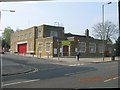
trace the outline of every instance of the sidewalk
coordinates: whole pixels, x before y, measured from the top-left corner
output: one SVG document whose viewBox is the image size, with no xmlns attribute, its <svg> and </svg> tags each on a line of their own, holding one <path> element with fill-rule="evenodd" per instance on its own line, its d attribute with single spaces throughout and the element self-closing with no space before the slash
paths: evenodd
<svg viewBox="0 0 120 90">
<path fill-rule="evenodd" d="M 80 58 L 79 61 L 75 58 L 59 58 L 59 61 L 57 57 L 56 58 L 49 58 L 49 60 L 53 60 L 58 61 L 65 64 L 73 64 L 86 63 L 96 63 L 107 62 L 111 62 L 112 61 L 112 57 L 105 57 L 103 62 L 103 58 L 102 57 L 100 58 Z M 120 57 L 115 57 L 115 60 L 113 61 L 117 61 L 120 60 Z M 47 61 L 47 58 L 46 59 Z"/>
<path fill-rule="evenodd" d="M 2 76 L 5 76 L 18 74 L 30 72 L 32 69 L 31 68 L 24 65 L 19 64 L 11 61 L 6 60 L 2 60 Z"/>
</svg>

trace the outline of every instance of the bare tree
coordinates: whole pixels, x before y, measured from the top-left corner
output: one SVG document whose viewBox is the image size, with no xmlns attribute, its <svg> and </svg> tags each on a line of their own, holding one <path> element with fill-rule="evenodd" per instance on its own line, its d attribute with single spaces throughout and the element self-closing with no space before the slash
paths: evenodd
<svg viewBox="0 0 120 90">
<path fill-rule="evenodd" d="M 112 42 L 112 40 L 117 40 L 119 30 L 118 32 L 118 30 L 117 25 L 114 24 L 110 21 L 106 21 L 104 24 L 104 28 L 105 40 L 107 40 L 107 42 Z M 98 23 L 92 27 L 93 29 L 93 36 L 96 38 L 103 40 L 103 24 L 102 23 Z"/>
</svg>

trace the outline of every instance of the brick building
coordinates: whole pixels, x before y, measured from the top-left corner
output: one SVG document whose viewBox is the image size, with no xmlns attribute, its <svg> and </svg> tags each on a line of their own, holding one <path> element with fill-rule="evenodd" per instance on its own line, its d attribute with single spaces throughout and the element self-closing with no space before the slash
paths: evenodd
<svg viewBox="0 0 120 90">
<path fill-rule="evenodd" d="M 54 26 L 46 25 L 42 25 L 40 26 L 36 26 L 29 28 L 28 29 L 17 32 L 11 35 L 11 44 L 10 42 L 11 47 L 11 49 L 10 47 L 11 52 L 21 53 L 34 54 L 37 56 L 43 57 L 47 57 L 68 56 L 75 56 L 77 51 L 80 51 L 82 57 L 95 57 L 102 56 L 103 50 L 103 41 L 98 39 L 94 39 L 94 38 L 89 36 L 89 29 L 85 30 L 85 36 L 72 34 L 70 33 L 64 33 L 64 27 Z M 107 44 L 105 40 L 105 56 L 107 51 L 108 53 L 109 51 L 109 55 L 111 56 L 113 52 L 113 45 Z M 76 41 L 79 40 L 79 43 Z"/>
</svg>

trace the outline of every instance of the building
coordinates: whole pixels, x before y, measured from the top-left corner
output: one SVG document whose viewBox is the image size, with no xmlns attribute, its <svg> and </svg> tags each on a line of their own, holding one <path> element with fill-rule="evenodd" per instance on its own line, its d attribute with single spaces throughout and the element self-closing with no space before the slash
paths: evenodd
<svg viewBox="0 0 120 90">
<path fill-rule="evenodd" d="M 103 55 L 103 41 L 98 39 L 94 39 L 93 37 L 89 36 L 89 29 L 85 30 L 85 36 L 72 34 L 70 33 L 64 33 L 64 27 L 54 26 L 46 25 L 42 25 L 40 26 L 36 26 L 29 28 L 28 29 L 17 32 L 11 35 L 11 41 L 10 45 L 11 45 L 10 51 L 14 53 L 18 53 L 33 54 L 37 56 L 44 57 L 58 57 L 58 56 L 62 57 L 67 56 L 67 57 L 76 56 L 76 52 L 79 51 L 81 52 L 81 56 L 84 57 L 99 57 Z M 105 41 L 105 57 L 107 52 L 108 54 L 109 52 L 109 56 L 111 56 L 113 52 L 113 45 L 109 44 Z M 80 42 L 77 42 L 78 41 Z"/>
</svg>

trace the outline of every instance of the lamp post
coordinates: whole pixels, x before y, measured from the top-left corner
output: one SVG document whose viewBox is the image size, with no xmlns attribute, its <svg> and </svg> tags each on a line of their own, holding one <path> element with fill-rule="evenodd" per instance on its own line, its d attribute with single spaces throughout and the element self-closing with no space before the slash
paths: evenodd
<svg viewBox="0 0 120 90">
<path fill-rule="evenodd" d="M 15 10 L 0 10 L 0 26 L 1 24 L 1 12 L 5 11 L 10 12 L 15 12 Z M 1 59 L 0 57 L 1 60 L 1 64 L 0 62 L 1 66 L 1 90 L 2 88 L 2 55 L 1 53 Z M 1 30 L 0 29 L 0 31 L 1 31 Z"/>
<path fill-rule="evenodd" d="M 103 60 L 104 62 L 104 57 L 105 47 L 104 42 L 105 36 L 104 23 L 104 6 L 112 3 L 113 2 L 108 2 L 107 4 L 103 4 L 102 7 L 102 20 L 103 32 Z"/>
</svg>

